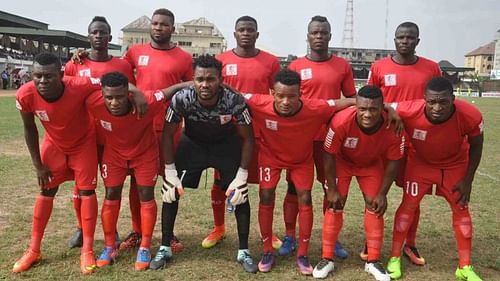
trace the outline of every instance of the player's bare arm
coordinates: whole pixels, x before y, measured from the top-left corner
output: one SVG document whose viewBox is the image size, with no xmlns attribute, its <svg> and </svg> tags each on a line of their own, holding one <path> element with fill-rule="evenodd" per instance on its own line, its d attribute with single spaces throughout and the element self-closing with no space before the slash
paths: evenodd
<svg viewBox="0 0 500 281">
<path fill-rule="evenodd" d="M 384 109 L 388 114 L 388 120 L 386 129 L 389 129 L 392 123 L 396 124 L 395 125 L 395 131 L 398 136 L 402 136 L 401 135 L 404 130 L 404 126 L 403 122 L 401 118 L 395 109 L 392 104 L 384 103 Z"/>
<path fill-rule="evenodd" d="M 370 205 L 367 204 L 367 208 L 378 216 L 383 216 L 387 208 L 387 194 L 393 182 L 396 177 L 400 163 L 400 160 L 388 160 L 385 168 L 384 175 L 381 187 L 379 192 L 376 196 L 372 201 Z"/>
<path fill-rule="evenodd" d="M 254 144 L 254 136 L 253 132 L 252 125 L 248 125 L 240 124 L 236 126 L 236 127 L 240 136 L 242 139 L 242 145 L 241 158 L 240 167 L 244 169 L 248 169 L 252 156 Z"/>
<path fill-rule="evenodd" d="M 460 203 L 464 208 L 469 203 L 470 199 L 470 195 L 474 178 L 475 173 L 480 162 L 482 155 L 483 144 L 484 138 L 484 134 L 479 135 L 474 137 L 469 137 L 468 141 L 470 145 L 469 152 L 469 160 L 466 174 L 464 178 L 454 186 L 453 192 L 458 192 L 457 203 Z"/>
<path fill-rule="evenodd" d="M 335 111 L 337 112 L 342 110 L 348 107 L 356 105 L 356 99 L 354 98 L 345 98 L 343 99 L 336 99 L 334 100 L 335 104 Z"/>
<path fill-rule="evenodd" d="M 171 86 L 167 88 L 161 90 L 161 91 L 164 95 L 166 99 L 166 100 L 170 100 L 175 94 L 177 92 L 184 88 L 189 87 L 193 85 L 193 81 L 189 81 L 185 82 L 182 82 Z"/>
<path fill-rule="evenodd" d="M 51 179 L 52 175 L 49 169 L 42 164 L 40 153 L 39 142 L 39 136 L 34 117 L 33 113 L 25 112 L 20 112 L 23 121 L 25 140 L 34 166 L 36 170 L 38 182 L 40 188 L 45 188 Z"/>
<path fill-rule="evenodd" d="M 129 84 L 129 92 L 130 92 L 132 96 L 132 101 L 133 111 L 134 115 L 136 112 L 139 119 L 143 117 L 147 110 L 148 105 L 144 95 L 136 86 L 130 83 Z"/>
<path fill-rule="evenodd" d="M 325 172 L 326 182 L 325 188 L 327 189 L 326 192 L 327 199 L 329 203 L 329 208 L 333 208 L 337 210 L 342 210 L 345 202 L 345 198 L 342 198 L 340 194 L 337 189 L 336 178 L 336 156 L 325 152 L 324 155 L 324 168 Z"/>
</svg>

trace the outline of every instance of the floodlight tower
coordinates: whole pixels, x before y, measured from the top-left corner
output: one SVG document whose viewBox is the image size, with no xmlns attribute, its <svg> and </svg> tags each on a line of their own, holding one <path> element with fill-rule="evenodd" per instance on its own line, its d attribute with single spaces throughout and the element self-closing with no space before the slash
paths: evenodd
<svg viewBox="0 0 500 281">
<path fill-rule="evenodd" d="M 344 25 L 343 36 L 342 43 L 344 48 L 352 48 L 354 39 L 353 30 L 354 21 L 353 16 L 354 10 L 353 5 L 353 1 L 355 0 L 347 0 Z"/>
<path fill-rule="evenodd" d="M 384 49 L 387 49 L 388 33 L 388 25 L 389 7 L 389 0 L 386 0 L 386 4 L 385 19 L 385 28 L 384 45 Z"/>
</svg>

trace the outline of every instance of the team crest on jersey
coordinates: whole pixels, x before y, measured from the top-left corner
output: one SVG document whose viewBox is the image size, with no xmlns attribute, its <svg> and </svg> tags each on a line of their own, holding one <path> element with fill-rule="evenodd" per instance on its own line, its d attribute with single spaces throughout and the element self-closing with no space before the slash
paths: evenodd
<svg viewBox="0 0 500 281">
<path fill-rule="evenodd" d="M 226 66 L 226 76 L 235 76 L 239 73 L 238 72 L 237 64 L 229 64 L 227 65 Z"/>
<path fill-rule="evenodd" d="M 331 107 L 335 106 L 336 104 L 335 105 L 335 100 L 331 99 L 330 99 L 328 100 L 327 101 L 328 105 Z"/>
<path fill-rule="evenodd" d="M 228 114 L 230 115 L 219 115 L 221 124 L 222 125 L 229 123 L 232 119 L 232 115 Z"/>
<path fill-rule="evenodd" d="M 271 130 L 277 131 L 278 129 L 278 122 L 273 120 L 269 120 L 267 119 L 265 120 L 266 128 L 267 128 Z"/>
<path fill-rule="evenodd" d="M 427 131 L 418 129 L 414 129 L 413 135 L 412 138 L 415 139 L 425 141 L 426 139 Z"/>
<path fill-rule="evenodd" d="M 385 86 L 396 86 L 397 84 L 396 78 L 396 74 L 388 74 L 384 75 L 384 82 Z"/>
<path fill-rule="evenodd" d="M 313 73 L 312 74 L 312 70 L 311 68 L 307 68 L 305 69 L 301 69 L 300 73 L 301 77 L 301 80 L 307 80 L 312 79 Z"/>
<path fill-rule="evenodd" d="M 327 135 L 324 142 L 325 147 L 330 148 L 331 145 L 334 137 L 335 136 L 335 132 L 330 128 L 329 129 Z"/>
<path fill-rule="evenodd" d="M 112 131 L 112 126 L 111 122 L 103 121 L 105 120 L 100 120 L 100 123 L 103 128 L 108 131 Z"/>
<path fill-rule="evenodd" d="M 147 66 L 149 61 L 149 56 L 144 55 L 140 55 L 142 56 L 139 56 L 138 61 L 138 65 L 141 66 Z"/>
<path fill-rule="evenodd" d="M 161 101 L 164 97 L 164 96 L 163 92 L 159 91 L 155 92 L 154 94 L 156 101 Z"/>
<path fill-rule="evenodd" d="M 44 110 L 36 110 L 35 113 L 41 121 L 46 121 L 46 122 L 50 121 L 49 118 L 49 117 L 46 111 Z"/>
<path fill-rule="evenodd" d="M 83 69 L 79 71 L 79 76 L 82 77 L 91 77 L 91 70 L 89 69 Z"/>
<path fill-rule="evenodd" d="M 18 110 L 22 110 L 22 107 L 18 100 L 16 98 L 15 103 L 15 105 Z"/>
<path fill-rule="evenodd" d="M 357 137 L 347 137 L 344 143 L 344 147 L 353 149 L 356 148 L 359 140 Z"/>
</svg>

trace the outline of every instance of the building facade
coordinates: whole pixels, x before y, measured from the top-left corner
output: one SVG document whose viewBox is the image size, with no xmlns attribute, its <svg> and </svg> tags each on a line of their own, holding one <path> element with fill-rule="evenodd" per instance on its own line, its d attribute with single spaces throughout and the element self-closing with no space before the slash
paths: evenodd
<svg viewBox="0 0 500 281">
<path fill-rule="evenodd" d="M 493 68 L 494 61 L 495 47 L 495 42 L 491 42 L 474 50 L 465 55 L 464 65 L 467 67 L 474 68 L 477 75 L 482 76 L 490 76 L 491 72 Z"/>
<path fill-rule="evenodd" d="M 216 55 L 226 51 L 226 42 L 223 36 L 216 26 L 205 18 L 201 17 L 202 18 L 195 19 L 182 23 L 175 23 L 175 32 L 174 32 L 171 39 L 175 44 L 193 55 L 193 57 L 198 57 L 199 55 L 206 54 Z M 136 44 L 142 44 L 151 42 L 150 31 L 151 19 L 146 16 L 142 16 L 129 24 L 122 28 L 123 33 L 122 42 L 122 51 L 125 51 L 129 47 Z"/>
</svg>

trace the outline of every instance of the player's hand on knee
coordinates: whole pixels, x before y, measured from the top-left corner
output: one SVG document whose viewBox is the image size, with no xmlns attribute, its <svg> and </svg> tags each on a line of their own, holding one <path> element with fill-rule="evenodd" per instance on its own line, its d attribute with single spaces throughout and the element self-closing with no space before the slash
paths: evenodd
<svg viewBox="0 0 500 281">
<path fill-rule="evenodd" d="M 40 188 L 46 188 L 46 187 L 52 179 L 53 177 L 51 172 L 47 167 L 42 165 L 42 166 L 36 168 L 37 177 Z"/>
<path fill-rule="evenodd" d="M 329 186 L 325 187 L 326 191 L 326 197 L 329 204 L 333 209 L 343 209 L 344 202 L 340 194 L 336 188 L 328 187 Z"/>
<path fill-rule="evenodd" d="M 379 194 L 372 200 L 371 205 L 369 208 L 369 211 L 372 212 L 379 217 L 384 215 L 385 212 L 387 208 L 387 198 L 386 196 L 382 194 Z"/>
<path fill-rule="evenodd" d="M 458 193 L 457 198 L 455 203 L 459 204 L 464 208 L 468 205 L 470 198 L 471 191 L 472 185 L 472 181 L 470 181 L 465 179 L 456 183 L 452 191 L 452 192 L 456 192 Z"/>
<path fill-rule="evenodd" d="M 176 193 L 177 190 L 178 196 L 183 196 L 184 192 L 181 181 L 178 177 L 177 171 L 174 163 L 170 164 L 165 164 L 165 175 L 163 184 L 161 192 L 162 194 L 162 200 L 167 203 L 171 203 L 177 200 Z"/>
<path fill-rule="evenodd" d="M 231 183 L 230 184 L 226 192 L 226 196 L 229 196 L 234 190 L 234 194 L 230 200 L 231 204 L 235 206 L 238 205 L 245 203 L 248 199 L 248 188 L 247 184 L 248 172 L 246 169 L 239 168 L 237 173 L 235 177 Z"/>
</svg>

